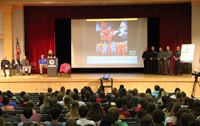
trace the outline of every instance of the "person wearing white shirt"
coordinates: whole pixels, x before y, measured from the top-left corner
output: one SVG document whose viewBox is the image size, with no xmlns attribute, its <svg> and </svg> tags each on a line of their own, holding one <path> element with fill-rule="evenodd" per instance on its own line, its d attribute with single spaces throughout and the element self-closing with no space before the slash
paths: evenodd
<svg viewBox="0 0 200 126">
<path fill-rule="evenodd" d="M 88 115 L 88 110 L 87 106 L 83 105 L 79 107 L 78 111 L 81 118 L 76 121 L 77 122 L 77 126 L 78 125 L 84 126 L 89 124 L 92 125 L 96 126 L 95 122 L 90 120 L 86 119 L 87 113 Z"/>
</svg>

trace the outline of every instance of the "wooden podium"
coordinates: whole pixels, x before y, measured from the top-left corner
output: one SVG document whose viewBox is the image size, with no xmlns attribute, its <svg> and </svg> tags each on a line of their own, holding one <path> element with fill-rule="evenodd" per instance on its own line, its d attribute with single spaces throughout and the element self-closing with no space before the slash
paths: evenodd
<svg viewBox="0 0 200 126">
<path fill-rule="evenodd" d="M 48 59 L 47 66 L 47 77 L 57 77 L 58 75 L 57 71 L 58 67 L 58 59 L 56 58 L 48 58 L 47 61 Z"/>
</svg>

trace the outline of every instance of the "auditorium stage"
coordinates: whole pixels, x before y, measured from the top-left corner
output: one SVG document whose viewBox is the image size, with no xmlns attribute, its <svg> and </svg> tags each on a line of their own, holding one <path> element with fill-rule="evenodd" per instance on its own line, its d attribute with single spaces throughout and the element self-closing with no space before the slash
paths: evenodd
<svg viewBox="0 0 200 126">
<path fill-rule="evenodd" d="M 3 77 L 2 75 L 0 78 L 0 90 L 4 91 L 9 90 L 13 92 L 18 92 L 22 91 L 31 92 L 46 92 L 47 88 L 51 86 L 54 90 L 59 90 L 61 86 L 65 86 L 66 89 L 71 89 L 76 88 L 80 91 L 81 88 L 85 86 L 90 86 L 94 91 L 98 91 L 97 90 L 100 85 L 100 79 L 102 76 L 102 74 L 71 74 L 70 76 L 48 77 L 37 74 L 35 74 L 28 76 L 29 75 L 21 76 Z M 111 78 L 113 78 L 113 87 L 119 88 L 120 84 L 124 84 L 126 89 L 132 89 L 137 88 L 140 92 L 144 92 L 148 88 L 154 89 L 154 85 L 158 84 L 168 92 L 174 92 L 174 89 L 177 87 L 186 92 L 188 96 L 190 96 L 192 90 L 194 79 L 195 78 L 191 75 L 187 74 L 180 76 L 175 76 L 155 75 L 137 74 L 133 73 L 129 74 L 118 73 L 114 74 L 110 74 Z M 200 95 L 200 87 L 196 85 L 196 96 L 199 97 Z M 105 82 L 105 84 L 110 84 L 110 82 Z M 105 91 L 110 92 L 109 88 Z"/>
</svg>

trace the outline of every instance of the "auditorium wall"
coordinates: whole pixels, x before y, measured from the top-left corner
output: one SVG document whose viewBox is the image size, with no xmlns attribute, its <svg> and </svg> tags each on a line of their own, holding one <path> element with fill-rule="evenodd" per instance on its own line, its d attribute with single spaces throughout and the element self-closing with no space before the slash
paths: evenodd
<svg viewBox="0 0 200 126">
<path fill-rule="evenodd" d="M 4 35 L 3 34 L 3 15 L 1 11 L 0 12 L 0 36 Z M 0 38 L 0 60 L 2 55 L 3 56 L 4 55 L 4 51 L 3 38 Z"/>
<path fill-rule="evenodd" d="M 199 17 L 200 11 L 200 4 L 198 5 L 193 5 L 192 8 L 192 43 L 195 44 L 195 52 L 193 64 L 193 71 L 199 71 L 200 73 L 200 61 L 199 63 L 200 57 L 200 15 Z"/>
<path fill-rule="evenodd" d="M 21 52 L 20 57 L 20 59 L 22 59 L 25 51 L 24 50 L 24 14 L 23 9 L 19 9 L 21 10 L 14 10 L 13 13 L 13 54 L 14 52 L 13 56 L 16 52 L 16 47 L 17 35 L 18 37 L 18 41 L 20 45 Z"/>
</svg>

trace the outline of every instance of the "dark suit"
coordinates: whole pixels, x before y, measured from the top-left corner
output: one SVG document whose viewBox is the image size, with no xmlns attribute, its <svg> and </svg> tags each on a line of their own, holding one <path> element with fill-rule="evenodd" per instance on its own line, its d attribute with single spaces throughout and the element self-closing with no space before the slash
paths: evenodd
<svg viewBox="0 0 200 126">
<path fill-rule="evenodd" d="M 12 67 L 12 69 L 15 69 L 17 73 L 19 73 L 21 68 L 20 60 L 18 59 L 17 58 L 16 62 L 14 58 L 11 63 Z"/>
<path fill-rule="evenodd" d="M 10 70 L 10 76 L 12 72 L 12 68 L 10 66 L 10 61 L 6 60 L 2 60 L 1 63 L 1 68 L 3 71 L 5 75 L 6 75 L 6 74 L 5 70 L 8 69 Z M 6 67 L 6 65 L 7 65 L 7 66 Z"/>
<path fill-rule="evenodd" d="M 149 73 L 149 58 L 150 56 L 148 51 L 144 51 L 142 55 L 143 60 L 144 64 L 144 72 L 145 74 Z"/>
</svg>

